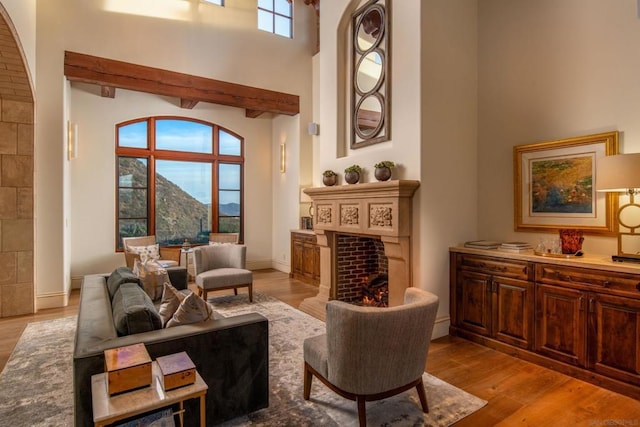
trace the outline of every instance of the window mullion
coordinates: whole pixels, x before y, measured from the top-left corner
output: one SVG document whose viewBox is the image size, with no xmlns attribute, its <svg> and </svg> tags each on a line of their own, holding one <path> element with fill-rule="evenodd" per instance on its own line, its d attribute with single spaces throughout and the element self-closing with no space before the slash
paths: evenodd
<svg viewBox="0 0 640 427">
<path fill-rule="evenodd" d="M 148 166 L 149 170 L 148 177 L 148 205 L 148 209 L 149 235 L 156 235 L 156 179 L 155 156 L 149 156 Z"/>
</svg>

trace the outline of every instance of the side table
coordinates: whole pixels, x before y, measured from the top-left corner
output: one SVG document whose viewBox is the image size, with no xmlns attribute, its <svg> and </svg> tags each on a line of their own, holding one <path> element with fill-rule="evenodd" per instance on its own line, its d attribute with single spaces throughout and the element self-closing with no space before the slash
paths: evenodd
<svg viewBox="0 0 640 427">
<path fill-rule="evenodd" d="M 185 267 L 187 271 L 187 281 L 189 281 L 190 272 L 189 271 L 189 259 L 190 255 L 194 252 L 193 248 L 182 248 L 180 252 L 185 255 Z"/>
<path fill-rule="evenodd" d="M 91 380 L 93 415 L 95 427 L 103 427 L 120 420 L 179 403 L 180 409 L 178 413 L 181 427 L 183 424 L 184 401 L 195 398 L 200 398 L 200 427 L 206 427 L 206 404 L 205 397 L 208 387 L 200 375 L 196 371 L 196 380 L 194 384 L 167 391 L 163 389 L 160 370 L 155 360 L 152 364 L 152 382 L 150 386 L 112 396 L 107 395 L 107 378 L 106 373 L 93 375 Z"/>
</svg>

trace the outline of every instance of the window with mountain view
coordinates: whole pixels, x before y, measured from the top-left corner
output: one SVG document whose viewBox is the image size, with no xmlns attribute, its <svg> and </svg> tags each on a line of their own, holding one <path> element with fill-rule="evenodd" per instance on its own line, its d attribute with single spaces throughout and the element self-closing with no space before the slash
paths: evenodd
<svg viewBox="0 0 640 427">
<path fill-rule="evenodd" d="M 116 148 L 117 166 L 117 248 L 122 249 L 122 237 L 154 235 L 160 245 L 179 245 L 186 239 L 193 243 L 207 243 L 210 232 L 233 232 L 242 234 L 243 191 L 242 183 L 244 160 L 243 139 L 235 133 L 211 123 L 191 119 L 171 117 L 154 117 L 117 124 Z"/>
</svg>

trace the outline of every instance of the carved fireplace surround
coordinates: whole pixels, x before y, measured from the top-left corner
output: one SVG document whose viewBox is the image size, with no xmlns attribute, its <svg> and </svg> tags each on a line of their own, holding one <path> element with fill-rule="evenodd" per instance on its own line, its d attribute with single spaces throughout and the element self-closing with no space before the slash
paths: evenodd
<svg viewBox="0 0 640 427">
<path fill-rule="evenodd" d="M 328 301 L 336 298 L 337 292 L 336 285 L 337 281 L 336 254 L 337 235 L 346 234 L 378 238 L 382 240 L 388 261 L 389 306 L 402 305 L 405 288 L 412 286 L 411 244 L 412 224 L 412 197 L 420 182 L 413 180 L 395 180 L 391 181 L 324 187 L 308 188 L 303 191 L 312 198 L 315 213 L 313 221 L 314 229 L 320 249 L 320 282 L 318 295 L 304 300 L 300 305 L 300 309 L 320 319 L 325 319 L 325 306 Z"/>
</svg>

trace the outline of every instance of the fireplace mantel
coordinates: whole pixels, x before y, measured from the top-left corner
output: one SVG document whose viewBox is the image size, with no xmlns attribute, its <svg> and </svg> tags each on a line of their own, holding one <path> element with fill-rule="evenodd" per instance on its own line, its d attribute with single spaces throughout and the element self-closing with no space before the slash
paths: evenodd
<svg viewBox="0 0 640 427">
<path fill-rule="evenodd" d="M 409 236 L 411 232 L 411 210 L 413 194 L 420 184 L 419 181 L 407 180 L 390 181 L 326 187 L 310 188 L 304 190 L 312 199 L 315 211 L 314 220 L 314 230 L 326 230 L 367 235 L 382 236 Z"/>
<path fill-rule="evenodd" d="M 384 244 L 386 255 L 389 261 L 389 305 L 402 305 L 404 290 L 412 285 L 411 248 L 412 222 L 412 197 L 421 182 L 413 180 L 395 180 L 391 181 L 324 187 L 308 188 L 303 191 L 312 199 L 315 213 L 313 223 L 318 245 L 320 249 L 320 287 L 318 295 L 304 300 L 300 306 L 301 310 L 324 320 L 326 301 L 336 298 L 336 270 L 335 266 L 336 234 L 350 234 L 380 238 Z"/>
</svg>

